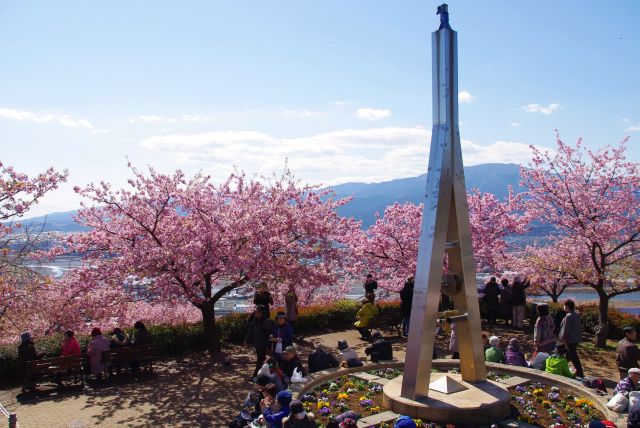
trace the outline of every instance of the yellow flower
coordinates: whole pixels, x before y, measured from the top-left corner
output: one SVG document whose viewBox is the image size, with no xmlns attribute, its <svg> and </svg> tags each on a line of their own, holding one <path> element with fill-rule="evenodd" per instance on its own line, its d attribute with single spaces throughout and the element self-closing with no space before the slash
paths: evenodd
<svg viewBox="0 0 640 428">
<path fill-rule="evenodd" d="M 337 397 L 338 400 L 345 400 L 349 398 L 349 396 L 348 394 L 343 392 L 344 393 L 339 393 Z"/>
<path fill-rule="evenodd" d="M 540 388 L 535 388 L 537 389 L 534 389 L 532 393 L 534 396 L 538 396 L 542 395 L 544 391 Z"/>
<path fill-rule="evenodd" d="M 319 400 L 317 404 L 317 409 L 319 410 L 324 407 L 330 407 L 330 402 L 326 401 Z"/>
<path fill-rule="evenodd" d="M 362 395 L 359 399 L 359 401 L 367 400 L 367 398 L 363 396 Z"/>
</svg>

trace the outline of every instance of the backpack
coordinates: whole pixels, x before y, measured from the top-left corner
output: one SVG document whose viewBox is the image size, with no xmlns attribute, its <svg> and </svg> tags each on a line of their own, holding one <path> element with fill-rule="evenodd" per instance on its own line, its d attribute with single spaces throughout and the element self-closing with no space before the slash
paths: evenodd
<svg viewBox="0 0 640 428">
<path fill-rule="evenodd" d="M 605 384 L 603 379 L 588 376 L 583 378 L 582 383 L 585 386 L 591 389 L 595 389 L 595 390 L 604 392 L 605 393 L 607 392 Z"/>
</svg>

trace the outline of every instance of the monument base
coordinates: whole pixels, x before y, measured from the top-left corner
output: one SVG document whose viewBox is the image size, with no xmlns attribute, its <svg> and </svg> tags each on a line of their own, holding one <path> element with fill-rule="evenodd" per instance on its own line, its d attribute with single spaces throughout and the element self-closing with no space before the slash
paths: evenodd
<svg viewBox="0 0 640 428">
<path fill-rule="evenodd" d="M 473 383 L 462 381 L 460 374 L 432 373 L 431 378 L 431 383 L 446 375 L 458 382 L 467 388 L 448 394 L 429 389 L 429 396 L 412 400 L 401 397 L 402 375 L 386 383 L 383 389 L 383 400 L 385 407 L 396 413 L 431 422 L 459 424 L 473 426 L 489 424 L 502 419 L 510 414 L 510 393 L 501 385 L 492 381 Z"/>
</svg>

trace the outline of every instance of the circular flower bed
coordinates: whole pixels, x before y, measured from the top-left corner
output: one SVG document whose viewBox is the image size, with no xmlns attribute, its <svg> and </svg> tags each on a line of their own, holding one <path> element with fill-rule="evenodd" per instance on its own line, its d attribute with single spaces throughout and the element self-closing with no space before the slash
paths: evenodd
<svg viewBox="0 0 640 428">
<path fill-rule="evenodd" d="M 512 388 L 511 417 L 533 425 L 546 428 L 555 426 L 574 427 L 586 426 L 591 420 L 606 419 L 590 400 L 564 393 L 557 387 L 539 383 L 530 383 L 525 385 Z M 364 380 L 353 374 L 346 374 L 324 383 L 300 397 L 307 411 L 314 412 L 320 427 L 324 427 L 339 415 L 347 411 L 354 411 L 362 418 L 385 411 L 383 404 L 383 384 L 374 380 Z M 402 370 L 388 368 L 364 372 L 379 378 L 392 379 L 402 374 Z M 428 428 L 454 428 L 453 424 L 437 424 L 416 419 L 417 427 Z M 507 375 L 499 375 L 489 372 L 488 378 L 498 381 L 510 377 Z M 392 428 L 394 423 L 384 423 L 376 428 Z M 434 373 L 440 371 L 433 368 Z M 457 368 L 449 371 L 456 372 Z"/>
<path fill-rule="evenodd" d="M 596 408 L 592 402 L 586 399 L 563 393 L 560 388 L 539 383 L 532 383 L 511 389 L 512 395 L 512 405 L 518 419 L 527 423 L 545 427 L 551 427 L 558 425 L 569 427 L 579 427 L 588 425 L 589 421 L 605 419 L 604 415 Z"/>
</svg>

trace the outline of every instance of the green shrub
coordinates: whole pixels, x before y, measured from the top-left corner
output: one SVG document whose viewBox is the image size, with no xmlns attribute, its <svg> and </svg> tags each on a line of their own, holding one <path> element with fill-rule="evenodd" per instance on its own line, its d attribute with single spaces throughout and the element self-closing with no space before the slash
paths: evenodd
<svg viewBox="0 0 640 428">
<path fill-rule="evenodd" d="M 349 328 L 355 320 L 355 315 L 360 305 L 358 302 L 344 300 L 328 305 L 317 305 L 301 308 L 296 326 L 296 334 L 311 334 L 334 329 L 342 329 Z M 170 325 L 151 325 L 147 327 L 152 336 L 155 354 L 163 356 L 175 355 L 191 351 L 205 349 L 205 343 L 202 323 L 194 324 Z M 216 318 L 216 325 L 221 342 L 241 343 L 247 330 L 248 320 L 248 314 L 235 313 Z M 5 345 L 0 347 L 0 379 L 16 379 L 18 375 L 17 352 L 17 345 Z M 37 350 L 43 353 L 43 357 L 47 358 L 59 356 L 62 339 L 61 334 L 35 338 Z M 383 312 L 398 310 L 398 302 L 384 302 L 380 305 Z M 84 353 L 90 339 L 89 335 L 77 335 L 81 347 Z M 133 328 L 124 330 L 132 336 L 134 332 Z"/>
</svg>

